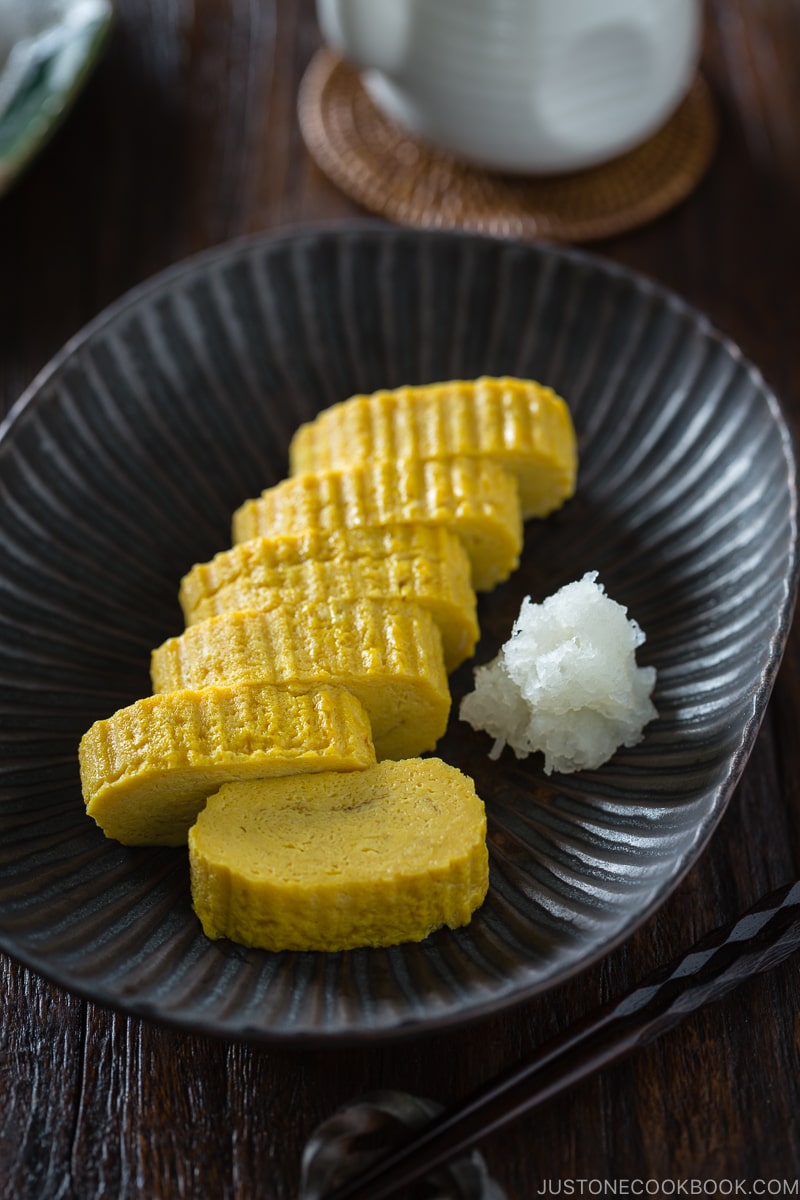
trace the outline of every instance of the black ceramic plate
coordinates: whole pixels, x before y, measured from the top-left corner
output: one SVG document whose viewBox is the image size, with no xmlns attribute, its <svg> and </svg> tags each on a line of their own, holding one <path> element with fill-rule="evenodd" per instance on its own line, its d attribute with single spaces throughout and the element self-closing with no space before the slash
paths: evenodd
<svg viewBox="0 0 800 1200">
<path fill-rule="evenodd" d="M 68 345 L 15 407 L 0 439 L 2 497 L 0 859 L 0 945 L 66 988 L 140 1014 L 210 1033 L 281 1039 L 377 1038 L 445 1027 L 498 1010 L 555 985 L 624 938 L 661 902 L 697 857 L 721 815 L 754 740 L 784 644 L 796 585 L 794 467 L 786 427 L 759 374 L 683 302 L 640 279 L 576 251 L 363 225 L 310 230 L 231 245 L 175 268 L 123 299 Z M 182 573 L 229 543 L 229 516 L 241 501 L 285 476 L 291 431 L 320 408 L 358 391 L 483 373 L 531 376 L 555 386 L 570 402 L 582 449 L 578 495 L 558 515 L 529 525 L 523 564 L 511 581 L 481 602 L 480 662 L 496 653 L 526 593 L 538 599 L 592 568 L 648 633 L 639 661 L 657 666 L 659 716 L 642 743 L 596 771 L 546 779 L 536 759 L 488 761 L 489 739 L 452 720 L 441 755 L 473 775 L 488 805 L 491 893 L 468 929 L 435 933 L 424 944 L 338 954 L 264 953 L 205 939 L 191 910 L 185 851 L 128 849 L 104 839 L 82 810 L 75 747 L 88 724 L 147 693 L 149 650 L 182 627 L 175 593 Z M 453 676 L 454 705 L 472 683 L 468 664 Z"/>
</svg>

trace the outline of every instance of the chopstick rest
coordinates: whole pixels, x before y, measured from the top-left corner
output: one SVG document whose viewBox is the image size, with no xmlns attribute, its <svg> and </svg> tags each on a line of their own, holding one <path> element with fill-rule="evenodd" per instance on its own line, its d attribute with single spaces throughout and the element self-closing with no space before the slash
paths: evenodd
<svg viewBox="0 0 800 1200">
<path fill-rule="evenodd" d="M 303 1155 L 300 1200 L 325 1200 L 332 1190 L 352 1177 L 353 1170 L 365 1170 L 390 1148 L 396 1146 L 411 1135 L 425 1130 L 444 1110 L 441 1104 L 396 1090 L 382 1090 L 367 1094 L 350 1104 L 343 1106 L 317 1127 L 306 1145 Z M 489 1176 L 482 1154 L 474 1150 L 469 1154 L 441 1167 L 425 1180 L 425 1196 L 430 1200 L 506 1200 L 505 1192 Z"/>
<path fill-rule="evenodd" d="M 616 1001 L 599 1008 L 517 1066 L 488 1083 L 463 1102 L 433 1118 L 425 1129 L 407 1135 L 405 1144 L 386 1153 L 333 1190 L 300 1194 L 303 1200 L 381 1200 L 400 1193 L 416 1180 L 429 1177 L 438 1166 L 456 1158 L 474 1143 L 595 1072 L 658 1038 L 693 1012 L 721 998 L 746 980 L 777 965 L 800 948 L 800 880 L 766 895 L 734 921 L 708 934 L 683 954 Z M 360 1163 L 355 1158 L 351 1165 L 359 1171 Z M 339 1181 L 347 1176 L 340 1166 Z"/>
</svg>

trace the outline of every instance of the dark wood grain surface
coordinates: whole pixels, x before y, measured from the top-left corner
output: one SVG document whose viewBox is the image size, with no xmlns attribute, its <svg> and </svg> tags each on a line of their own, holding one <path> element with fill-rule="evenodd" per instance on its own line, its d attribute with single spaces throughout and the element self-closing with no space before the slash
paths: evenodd
<svg viewBox="0 0 800 1200">
<path fill-rule="evenodd" d="M 0 958 L 0 1198 L 185 1197 L 286 1198 L 296 1194 L 301 1149 L 312 1128 L 339 1104 L 376 1086 L 398 1087 L 448 1103 L 458 1098 L 769 890 L 800 874 L 800 640 L 793 636 L 757 744 L 725 818 L 701 860 L 658 913 L 623 947 L 568 985 L 512 1013 L 429 1042 L 311 1053 L 196 1038 L 123 1016 L 66 994 L 7 958 Z M 320 39 L 310 0 L 118 0 L 118 22 L 106 56 L 60 133 L 0 204 L 0 395 L 4 412 L 54 352 L 99 309 L 146 276 L 188 254 L 238 234 L 300 222 L 356 216 L 359 210 L 322 177 L 305 152 L 295 116 L 297 84 Z M 544 1111 L 491 1136 L 482 1147 L 491 1169 L 513 1200 L 526 1200 L 547 1186 L 592 1195 L 608 1181 L 663 1181 L 663 1193 L 755 1195 L 796 1195 L 800 1173 L 800 961 L 791 961 L 698 1015 L 635 1057 L 580 1086 Z M 800 10 L 796 0 L 710 0 L 704 66 L 716 98 L 722 124 L 720 149 L 705 181 L 681 207 L 643 229 L 594 246 L 595 251 L 649 274 L 700 307 L 755 360 L 778 393 L 796 434 L 800 420 Z"/>
</svg>

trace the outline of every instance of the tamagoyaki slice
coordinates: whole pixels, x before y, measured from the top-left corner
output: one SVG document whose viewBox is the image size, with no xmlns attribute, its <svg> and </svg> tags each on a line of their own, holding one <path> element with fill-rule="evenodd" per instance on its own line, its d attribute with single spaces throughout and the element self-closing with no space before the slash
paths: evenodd
<svg viewBox="0 0 800 1200">
<path fill-rule="evenodd" d="M 226 612 L 241 610 L 269 611 L 281 607 L 293 608 L 305 600 L 401 599 L 416 603 L 431 613 L 441 632 L 446 668 L 450 672 L 473 653 L 479 634 L 475 592 L 470 583 L 470 562 L 458 537 L 444 528 L 413 524 L 388 527 L 365 527 L 256 538 L 221 552 L 208 562 L 196 564 L 181 581 L 179 598 L 187 626 Z"/>
<path fill-rule="evenodd" d="M 246 611 L 226 614 L 189 627 L 180 636 L 168 640 L 151 654 L 151 676 L 155 692 L 168 692 L 177 688 L 197 688 L 220 683 L 331 684 L 348 688 L 363 705 L 369 717 L 377 758 L 405 758 L 433 749 L 446 728 L 451 702 L 439 631 L 431 615 L 420 607 L 403 601 L 329 600 L 284 607 L 265 613 Z"/>
<path fill-rule="evenodd" d="M 459 456 L 440 461 L 403 460 L 398 462 L 381 460 L 344 470 L 301 474 L 283 481 L 242 505 L 233 517 L 233 541 L 237 543 L 256 537 L 310 531 L 334 531 L 347 528 L 388 527 L 417 523 L 446 529 L 459 536 L 471 562 L 472 585 L 479 591 L 488 591 L 509 577 L 518 564 L 522 541 L 522 524 L 516 478 L 493 462 L 480 458 Z"/>
<path fill-rule="evenodd" d="M 437 758 L 388 761 L 350 776 L 336 773 L 227 785 L 211 798 L 188 835 L 193 905 L 207 935 L 273 951 L 340 951 L 362 946 L 385 946 L 423 939 L 440 926 L 458 927 L 467 924 L 489 889 L 485 810 L 470 778 Z"/>
<path fill-rule="evenodd" d="M 353 397 L 329 408 L 296 431 L 290 446 L 291 474 L 349 467 L 377 459 L 393 461 L 404 459 L 437 460 L 456 455 L 487 457 L 517 476 L 523 518 L 544 517 L 561 506 L 574 493 L 577 468 L 577 438 L 566 402 L 551 389 L 532 381 L 508 377 L 482 377 L 473 381 L 459 380 L 422 386 L 409 386 Z"/>
<path fill-rule="evenodd" d="M 146 697 L 93 724 L 83 737 L 79 749 L 80 774 L 87 811 L 107 836 L 129 845 L 185 845 L 187 833 L 208 796 L 227 782 L 301 772 L 361 770 L 376 762 L 369 721 L 358 700 L 344 689 L 239 684 Z"/>
</svg>

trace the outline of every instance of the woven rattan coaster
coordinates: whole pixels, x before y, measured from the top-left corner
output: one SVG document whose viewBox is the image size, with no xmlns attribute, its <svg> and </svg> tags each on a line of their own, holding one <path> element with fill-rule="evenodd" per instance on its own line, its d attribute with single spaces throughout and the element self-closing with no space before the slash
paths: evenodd
<svg viewBox="0 0 800 1200">
<path fill-rule="evenodd" d="M 514 177 L 477 169 L 408 135 L 380 112 L 363 88 L 357 70 L 327 49 L 320 50 L 309 65 L 300 89 L 299 114 L 304 140 L 317 163 L 336 185 L 365 207 L 389 219 L 413 226 L 463 229 L 503 236 L 538 237 L 562 241 L 586 241 L 611 236 L 649 221 L 683 200 L 699 181 L 711 159 L 716 141 L 715 111 L 706 85 L 698 76 L 684 101 L 666 124 L 642 145 L 606 164 L 578 173 L 547 177 Z"/>
</svg>

